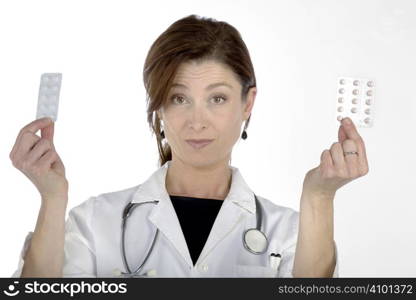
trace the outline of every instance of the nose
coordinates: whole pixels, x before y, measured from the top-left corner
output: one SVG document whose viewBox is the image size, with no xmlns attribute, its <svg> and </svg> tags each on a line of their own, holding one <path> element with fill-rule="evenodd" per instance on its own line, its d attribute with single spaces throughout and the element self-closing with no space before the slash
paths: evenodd
<svg viewBox="0 0 416 300">
<path fill-rule="evenodd" d="M 192 108 L 190 108 L 190 115 L 189 120 L 190 126 L 197 130 L 201 128 L 202 127 L 206 127 L 206 113 L 207 115 L 206 108 L 201 104 L 195 104 L 197 105 L 192 105 Z"/>
</svg>

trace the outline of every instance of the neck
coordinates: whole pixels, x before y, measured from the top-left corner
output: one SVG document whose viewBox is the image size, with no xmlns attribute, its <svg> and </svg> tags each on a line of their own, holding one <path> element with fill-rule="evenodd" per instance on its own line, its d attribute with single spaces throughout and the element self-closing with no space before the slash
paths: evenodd
<svg viewBox="0 0 416 300">
<path fill-rule="evenodd" d="M 172 159 L 166 174 L 166 189 L 169 195 L 202 198 L 221 200 L 224 200 L 228 194 L 231 185 L 232 175 L 232 170 L 226 162 L 208 166 L 198 167 L 183 163 L 182 161 Z"/>
</svg>

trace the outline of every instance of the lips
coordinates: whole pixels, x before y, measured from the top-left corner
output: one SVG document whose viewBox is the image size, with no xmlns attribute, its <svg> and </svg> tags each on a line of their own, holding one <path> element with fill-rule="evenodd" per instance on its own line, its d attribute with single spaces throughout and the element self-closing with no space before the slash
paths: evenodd
<svg viewBox="0 0 416 300">
<path fill-rule="evenodd" d="M 194 139 L 189 139 L 191 140 L 186 140 L 187 143 L 193 147 L 197 149 L 199 149 L 206 146 L 212 142 L 214 140 L 206 139 L 198 139 L 200 140 Z"/>
</svg>

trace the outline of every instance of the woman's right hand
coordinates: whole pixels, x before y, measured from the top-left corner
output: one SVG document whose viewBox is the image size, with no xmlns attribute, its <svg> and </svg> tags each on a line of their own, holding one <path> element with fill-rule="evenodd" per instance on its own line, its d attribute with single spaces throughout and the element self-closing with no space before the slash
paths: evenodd
<svg viewBox="0 0 416 300">
<path fill-rule="evenodd" d="M 42 118 L 34 121 L 28 124 L 21 129 L 17 137 L 16 141 L 10 154 L 10 158 L 14 166 L 29 178 L 36 187 L 42 196 L 42 200 L 47 199 L 56 199 L 54 198 L 66 199 L 68 194 L 68 182 L 65 175 L 65 167 L 56 151 L 53 143 L 54 127 L 54 123 L 52 119 L 48 118 Z M 41 137 L 35 134 L 40 129 L 41 131 Z"/>
</svg>

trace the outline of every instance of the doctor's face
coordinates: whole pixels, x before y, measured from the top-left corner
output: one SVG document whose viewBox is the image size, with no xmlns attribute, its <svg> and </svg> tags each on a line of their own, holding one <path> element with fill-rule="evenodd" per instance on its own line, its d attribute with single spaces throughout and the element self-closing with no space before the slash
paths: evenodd
<svg viewBox="0 0 416 300">
<path fill-rule="evenodd" d="M 172 160 L 178 159 L 185 163 L 197 166 L 204 166 L 222 162 L 228 163 L 234 145 L 241 136 L 243 122 L 247 120 L 250 115 L 254 103 L 256 88 L 251 88 L 248 94 L 246 103 L 242 101 L 241 94 L 242 87 L 237 77 L 226 65 L 211 60 L 200 63 L 194 61 L 183 63 L 178 70 L 172 88 L 169 93 L 167 102 L 158 113 L 168 143 L 172 150 Z M 190 139 L 208 139 L 213 141 L 201 148 L 186 141 Z"/>
</svg>

